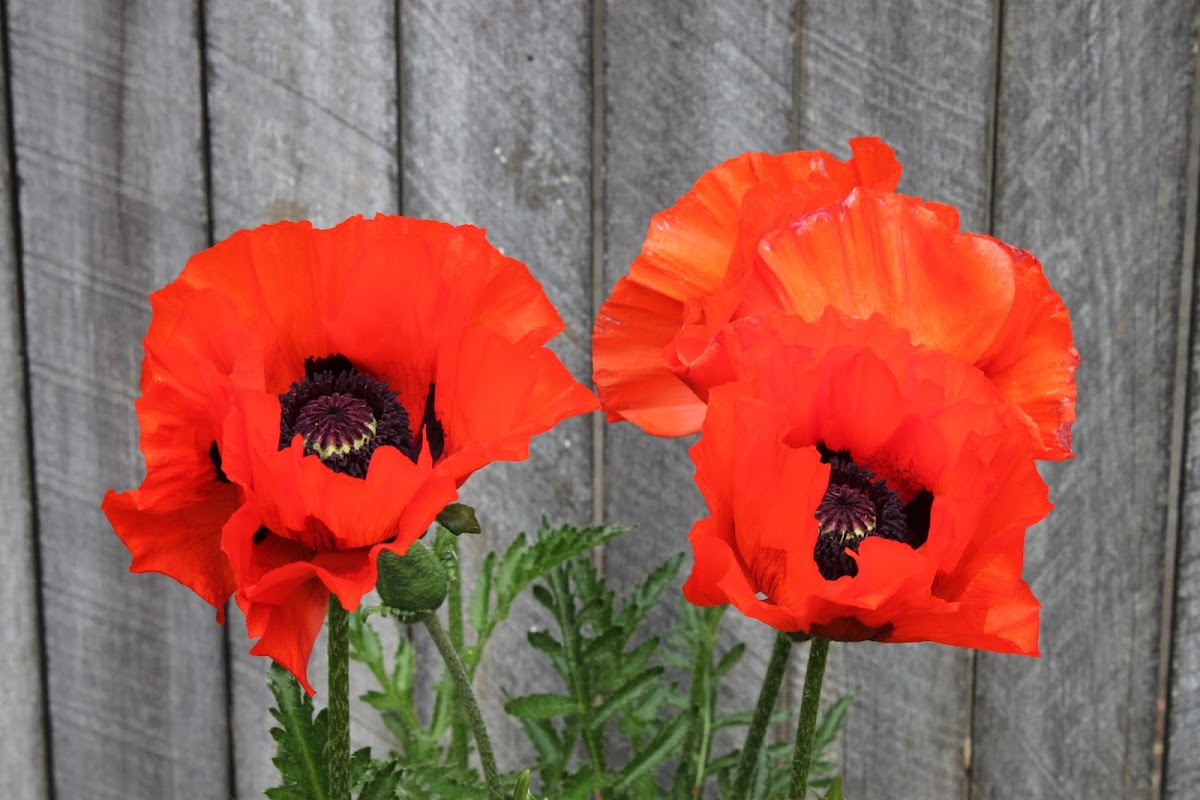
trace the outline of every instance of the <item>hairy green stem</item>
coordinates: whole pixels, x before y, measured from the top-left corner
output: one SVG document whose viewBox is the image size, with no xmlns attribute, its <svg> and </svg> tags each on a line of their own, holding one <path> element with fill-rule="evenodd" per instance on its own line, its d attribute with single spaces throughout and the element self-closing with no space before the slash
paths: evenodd
<svg viewBox="0 0 1200 800">
<path fill-rule="evenodd" d="M 500 778 L 491 742 L 489 738 L 465 668 L 449 636 L 433 613 L 425 618 L 424 623 L 440 653 L 458 690 L 459 698 L 473 733 L 482 766 L 490 800 L 503 800 Z"/>
<path fill-rule="evenodd" d="M 706 673 L 704 677 L 704 695 L 701 708 L 701 721 L 699 750 L 695 766 L 695 772 L 692 784 L 692 795 L 699 798 L 703 793 L 704 784 L 707 774 L 709 755 L 712 743 L 713 733 L 713 697 L 710 674 Z"/>
<path fill-rule="evenodd" d="M 328 723 L 325 759 L 328 767 L 330 800 L 349 800 L 351 788 L 349 725 L 349 616 L 335 595 L 331 595 L 328 612 L 328 684 L 329 696 L 327 702 Z"/>
<path fill-rule="evenodd" d="M 736 773 L 732 797 L 736 800 L 744 800 L 748 797 L 766 732 L 780 691 L 792 645 L 791 639 L 781 631 L 777 636 L 744 745 Z"/>
<path fill-rule="evenodd" d="M 812 641 L 808 661 L 792 764 L 789 798 L 796 800 L 806 796 L 821 691 L 830 641 L 816 636 Z"/>
</svg>

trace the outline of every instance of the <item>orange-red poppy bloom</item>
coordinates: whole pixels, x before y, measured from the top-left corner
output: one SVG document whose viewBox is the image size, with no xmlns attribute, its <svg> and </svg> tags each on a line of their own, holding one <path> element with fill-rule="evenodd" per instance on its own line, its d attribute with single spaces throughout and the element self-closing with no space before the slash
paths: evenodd
<svg viewBox="0 0 1200 800">
<path fill-rule="evenodd" d="M 721 331 L 712 347 L 728 351 L 734 379 L 711 390 L 701 437 L 690 453 L 711 515 L 695 524 L 690 536 L 696 561 L 683 593 L 698 605 L 730 604 L 777 629 L 839 640 L 934 641 L 957 646 L 1036 655 L 1039 605 L 1021 576 L 1025 531 L 1052 508 L 1032 457 L 1041 437 L 1023 412 L 968 363 L 933 349 L 913 346 L 906 334 L 877 315 L 861 321 L 830 310 L 812 324 L 795 314 L 742 319 Z"/>
<path fill-rule="evenodd" d="M 315 230 L 307 223 L 281 223 L 241 232 L 192 258 L 176 281 L 154 295 L 138 411 L 148 475 L 139 490 L 105 496 L 104 511 L 134 556 L 133 571 L 161 571 L 189 586 L 219 609 L 232 593 L 246 616 L 249 634 L 259 640 L 252 653 L 271 656 L 308 687 L 305 668 L 331 592 L 349 610 L 375 585 L 377 554 L 385 549 L 404 554 L 473 471 L 492 461 L 525 458 L 530 438 L 570 416 L 595 409 L 596 400 L 544 345 L 565 326 L 528 269 L 490 246 L 479 229 L 397 217 L 353 218 L 329 230 Z"/>
<path fill-rule="evenodd" d="M 610 420 L 626 419 L 656 435 L 682 435 L 700 429 L 707 385 L 693 374 L 715 334 L 728 321 L 774 309 L 794 312 L 813 322 L 829 306 L 863 319 L 877 313 L 908 332 L 915 343 L 939 349 L 979 368 L 1042 432 L 1038 458 L 1062 459 L 1071 456 L 1070 431 L 1075 415 L 1075 351 L 1068 312 L 1033 256 L 989 237 L 959 232 L 957 212 L 951 207 L 891 193 L 900 172 L 888 148 L 876 140 L 853 140 L 854 159 L 843 165 L 825 154 L 744 155 L 710 170 L 674 207 L 656 216 L 641 254 L 601 309 L 594 334 L 595 383 Z M 799 159 L 810 171 L 785 171 Z"/>
</svg>

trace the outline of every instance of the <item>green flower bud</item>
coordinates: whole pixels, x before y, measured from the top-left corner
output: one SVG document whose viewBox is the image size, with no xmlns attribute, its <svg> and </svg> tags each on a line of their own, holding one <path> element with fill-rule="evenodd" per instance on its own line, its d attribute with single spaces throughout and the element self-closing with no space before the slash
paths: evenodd
<svg viewBox="0 0 1200 800">
<path fill-rule="evenodd" d="M 449 503 L 437 517 L 437 522 L 452 533 L 456 535 L 467 534 L 481 534 L 481 527 L 476 517 L 475 510 L 470 506 L 460 503 Z"/>
<path fill-rule="evenodd" d="M 411 616 L 410 622 L 416 622 L 435 611 L 447 597 L 448 579 L 444 566 L 431 550 L 417 540 L 403 557 L 388 551 L 381 552 L 377 560 L 378 572 L 377 589 L 384 605 Z"/>
</svg>

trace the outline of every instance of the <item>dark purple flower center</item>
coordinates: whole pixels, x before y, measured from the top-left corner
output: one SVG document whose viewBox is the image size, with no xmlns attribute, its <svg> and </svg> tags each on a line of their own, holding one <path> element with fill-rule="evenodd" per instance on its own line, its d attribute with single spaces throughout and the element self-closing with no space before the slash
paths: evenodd
<svg viewBox="0 0 1200 800">
<path fill-rule="evenodd" d="M 367 444 L 376 433 L 377 423 L 371 408 L 365 400 L 350 394 L 335 393 L 315 398 L 304 406 L 296 417 L 295 424 L 296 433 L 301 434 L 310 450 L 323 459 L 360 449 Z"/>
<path fill-rule="evenodd" d="M 373 453 L 380 446 L 394 446 L 415 462 L 419 448 L 413 437 L 407 412 L 388 385 L 360 371 L 344 356 L 336 355 L 305 360 L 305 378 L 295 382 L 280 397 L 281 408 L 280 449 L 287 448 L 298 433 L 303 438 L 305 450 L 317 456 L 332 470 L 360 478 L 365 477 Z"/>
<path fill-rule="evenodd" d="M 819 528 L 818 540 L 814 549 L 814 557 L 821 575 L 828 580 L 857 575 L 859 565 L 847 550 L 857 553 L 862 540 L 874 536 L 901 542 L 915 548 L 923 544 L 928 535 L 932 495 L 924 490 L 906 505 L 902 504 L 897 493 L 870 471 L 855 462 L 847 450 L 833 451 L 821 444 L 819 448 L 824 462 L 831 465 L 829 485 L 815 513 Z"/>
<path fill-rule="evenodd" d="M 820 523 L 820 533 L 825 534 L 836 534 L 842 538 L 861 538 L 876 530 L 876 504 L 866 489 L 845 485 L 831 485 L 828 489 L 816 511 L 816 516 Z"/>
</svg>

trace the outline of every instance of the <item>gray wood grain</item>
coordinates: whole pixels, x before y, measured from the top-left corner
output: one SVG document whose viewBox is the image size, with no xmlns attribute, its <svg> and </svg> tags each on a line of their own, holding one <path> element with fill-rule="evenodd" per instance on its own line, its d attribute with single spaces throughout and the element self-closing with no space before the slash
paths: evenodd
<svg viewBox="0 0 1200 800">
<path fill-rule="evenodd" d="M 1176 574 L 1166 578 L 1165 587 L 1174 591 L 1174 618 L 1163 621 L 1174 625 L 1169 631 L 1172 656 L 1167 691 L 1167 726 L 1162 757 L 1164 798 L 1182 800 L 1195 792 L 1200 783 L 1200 763 L 1195 756 L 1200 750 L 1200 542 L 1195 531 L 1200 513 L 1200 348 L 1193 344 L 1191 352 L 1177 352 L 1177 365 L 1191 369 L 1184 386 L 1176 386 L 1176 403 L 1182 388 L 1187 390 L 1183 411 L 1186 415 L 1186 436 L 1182 439 L 1185 452 L 1179 453 L 1182 473 Z M 1197 254 L 1197 219 L 1200 211 L 1200 54 L 1196 54 L 1193 74 L 1185 190 L 1187 194 L 1183 222 L 1183 238 L 1181 248 L 1181 303 L 1186 302 L 1190 291 L 1192 304 L 1190 319 L 1180 319 L 1180 345 L 1195 341 L 1195 327 L 1200 316 L 1195 289 L 1195 270 Z"/>
<path fill-rule="evenodd" d="M 133 406 L 148 314 L 147 292 L 173 278 L 189 254 L 205 245 L 206 229 L 196 19 L 193 9 L 151 3 L 20 0 L 8 4 L 24 281 L 38 508 L 55 796 L 66 798 L 223 798 L 228 796 L 226 701 L 221 632 L 205 602 L 166 577 L 128 574 L 129 556 L 100 513 L 99 502 L 106 487 L 134 487 L 142 474 Z"/>
<path fill-rule="evenodd" d="M 0 395 L 0 438 L 9 444 L 0 455 L 0 508 L 4 509 L 6 523 L 0 531 L 0 551 L 6 555 L 0 563 L 0 607 L 6 609 L 5 622 L 0 628 L 0 674 L 7 676 L 0 686 L 0 728 L 8 732 L 4 748 L 0 749 L 0 784 L 17 797 L 39 800 L 48 796 L 48 774 L 39 616 L 38 572 L 36 566 L 36 527 L 27 426 L 25 345 L 21 328 L 22 300 L 20 289 L 18 252 L 13 225 L 14 182 L 10 161 L 7 126 L 0 128 L 0 220 L 0 373 L 9 376 Z M 9 112 L 6 96 L 0 96 L 0 118 L 7 119 Z M 0 86 L 7 86 L 7 77 L 0 68 Z"/>
<path fill-rule="evenodd" d="M 998 236 L 1037 253 L 1071 311 L 1081 360 L 1075 461 L 1044 468 L 1057 509 L 1027 543 L 1026 575 L 1043 605 L 1040 661 L 987 655 L 978 659 L 974 729 L 973 798 L 1040 796 L 1118 798 L 1151 796 L 1169 450 L 1179 294 L 1188 115 L 1192 78 L 1194 1 L 1119 3 L 1066 0 L 1006 7 L 1003 27 L 994 222 Z"/>
<path fill-rule="evenodd" d="M 791 148 L 793 132 L 794 4 L 728 2 L 635 3 L 614 1 L 608 6 L 606 30 L 606 120 L 604 228 L 606 295 L 641 250 L 651 215 L 673 204 L 708 168 L 748 150 L 781 152 Z M 633 532 L 605 546 L 605 572 L 613 586 L 630 587 L 651 569 L 687 547 L 687 535 L 693 523 L 707 512 L 693 481 L 694 467 L 686 451 L 696 438 L 664 439 L 649 436 L 627 422 L 607 426 L 604 470 L 605 516 L 609 523 L 638 526 Z M 747 655 L 728 680 L 721 708 L 733 712 L 753 709 L 775 632 L 732 611 L 727 615 L 725 647 L 737 638 L 748 642 Z M 681 596 L 673 589 L 669 601 L 651 614 L 651 625 L 665 634 L 673 622 Z M 719 748 L 735 744 L 722 736 Z M 691 568 L 685 563 L 678 584 Z"/>
<path fill-rule="evenodd" d="M 989 130 L 991 122 L 995 24 L 990 0 L 912 0 L 901 3 L 857 0 L 844 3 L 805 2 L 800 15 L 799 145 L 848 155 L 845 142 L 852 136 L 877 135 L 894 147 L 905 170 L 899 191 L 956 205 L 965 230 L 987 231 L 990 182 Z M 969 684 L 972 659 L 969 651 L 930 644 L 902 645 L 863 643 L 832 647 L 828 693 L 835 696 L 856 686 L 862 687 L 848 715 L 841 751 L 848 796 L 857 798 L 962 798 L 966 789 L 964 750 L 970 731 Z M 790 691 L 797 706 L 803 681 L 803 662 L 796 662 Z"/>
<path fill-rule="evenodd" d="M 1178 555 L 1178 570 L 1176 575 L 1175 614 L 1172 647 L 1171 684 L 1169 688 L 1169 725 L 1166 742 L 1165 797 L 1180 800 L 1190 797 L 1200 785 L 1200 761 L 1195 757 L 1200 750 L 1200 539 L 1197 535 L 1197 525 L 1200 518 L 1200 406 L 1200 355 L 1194 347 L 1191 355 L 1186 462 L 1184 466 L 1184 487 L 1181 536 Z M 1193 231 L 1189 248 L 1185 247 L 1183 265 L 1189 269 L 1195 260 L 1195 235 Z M 1197 175 L 1189 171 L 1189 181 L 1195 190 Z M 1193 305 L 1192 315 L 1193 325 L 1199 310 Z M 1191 215 L 1184 224 L 1194 226 L 1195 218 Z M 1197 154 L 1193 139 L 1192 158 Z"/>
<path fill-rule="evenodd" d="M 239 229 L 283 219 L 308 219 L 319 227 L 329 227 L 354 214 L 396 213 L 399 206 L 396 57 L 394 3 L 381 1 L 349 5 L 325 0 L 290 0 L 286 2 L 210 2 L 206 4 L 206 50 L 214 232 L 218 240 Z M 269 660 L 250 655 L 243 617 L 235 609 L 230 612 L 231 718 L 237 796 L 256 797 L 279 781 L 271 760 L 275 748 L 266 731 L 274 724 L 268 713 L 272 700 L 264 682 Z M 377 712 L 356 701 L 352 706 L 352 746 L 371 746 L 378 756 L 386 753 L 392 741 Z M 326 664 L 324 633 L 310 658 L 309 675 L 320 705 L 325 702 Z M 354 662 L 350 686 L 354 697 L 376 686 L 367 669 Z M 381 634 L 394 634 L 394 627 L 380 626 Z"/>
<path fill-rule="evenodd" d="M 402 128 L 404 213 L 487 227 L 492 244 L 529 265 L 568 326 L 550 345 L 579 380 L 589 375 L 591 315 L 590 218 L 590 13 L 588 2 L 532 3 L 515 0 L 487 4 L 463 0 L 412 1 L 402 4 Z M 585 524 L 591 519 L 592 440 L 590 419 L 580 416 L 534 439 L 527 462 L 492 465 L 472 477 L 463 489 L 464 500 L 477 506 L 485 535 L 464 543 L 463 578 L 469 588 L 486 549 L 503 549 L 518 531 L 534 532 L 543 513 L 551 520 Z M 524 644 L 525 629 L 549 622 L 530 598 L 522 598 L 498 633 L 477 675 L 476 688 L 490 724 L 501 770 L 528 766 L 530 750 L 518 725 L 500 716 L 503 689 L 520 694 L 545 690 L 549 664 Z"/>
<path fill-rule="evenodd" d="M 1191 353 L 1181 353 L 1190 369 L 1185 410 L 1187 415 L 1186 460 L 1182 465 L 1183 473 L 1180 536 L 1177 553 L 1178 568 L 1170 588 L 1175 589 L 1169 688 L 1167 696 L 1169 711 L 1165 743 L 1164 775 L 1165 797 L 1182 800 L 1200 784 L 1200 764 L 1194 756 L 1200 749 L 1200 577 L 1200 544 L 1194 531 L 1200 511 L 1200 349 L 1193 347 Z M 1200 111 L 1200 59 L 1198 55 L 1193 80 L 1186 185 L 1187 196 L 1181 257 L 1181 302 L 1186 301 L 1189 290 L 1192 296 L 1190 327 L 1194 328 L 1198 315 L 1194 285 L 1197 244 L 1196 224 L 1200 197 L 1200 129 L 1196 126 Z M 1180 320 L 1181 336 L 1193 333 Z"/>
</svg>

